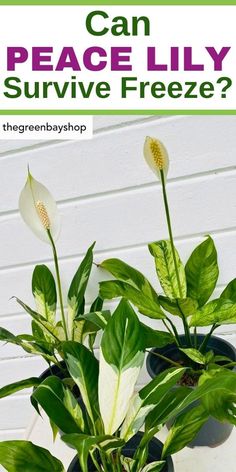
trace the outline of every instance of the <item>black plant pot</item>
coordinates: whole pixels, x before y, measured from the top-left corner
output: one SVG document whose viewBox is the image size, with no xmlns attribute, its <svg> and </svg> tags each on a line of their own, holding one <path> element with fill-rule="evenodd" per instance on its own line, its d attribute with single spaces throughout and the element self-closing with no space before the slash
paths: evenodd
<svg viewBox="0 0 236 472">
<path fill-rule="evenodd" d="M 149 443 L 147 463 L 150 463 L 156 461 L 161 460 L 161 456 L 163 445 L 157 438 L 153 438 Z M 137 449 L 144 433 L 139 432 L 131 438 L 121 451 L 124 456 L 132 458 L 134 454 Z M 69 467 L 67 472 L 81 472 L 81 470 L 77 456 L 76 456 L 71 463 Z M 163 472 L 174 472 L 174 468 L 172 460 L 169 455 L 166 460 L 166 464 L 162 471 Z M 89 472 L 96 472 L 94 465 L 90 457 L 88 463 L 88 468 Z"/>
<path fill-rule="evenodd" d="M 58 365 L 54 364 L 47 369 L 41 374 L 39 378 L 43 380 L 53 375 L 54 376 L 56 376 L 61 379 L 66 378 L 67 375 L 69 378 L 69 374 L 66 365 L 65 361 L 61 361 L 60 364 L 60 369 Z"/>
<path fill-rule="evenodd" d="M 60 364 L 61 368 L 54 364 L 49 368 L 44 371 L 40 376 L 39 379 L 44 380 L 51 376 L 55 376 L 62 380 L 66 378 L 70 377 L 65 361 L 61 361 Z M 75 385 L 72 391 L 80 406 L 84 411 L 85 407 L 81 396 L 80 391 L 77 385 Z M 59 432 L 60 436 L 61 436 L 65 433 L 59 430 Z M 73 446 L 67 445 L 71 448 L 74 449 Z"/>
<path fill-rule="evenodd" d="M 216 447 L 225 442 L 232 432 L 233 425 L 220 422 L 211 417 L 210 417 L 208 421 L 204 424 L 192 442 L 190 442 L 188 446 L 192 448 L 196 446 L 201 446 Z M 174 343 L 161 348 L 153 348 L 148 355 L 146 364 L 149 375 L 153 378 L 158 374 L 170 367 L 169 363 L 152 354 L 152 352 L 157 353 L 176 361 L 184 360 L 184 355 Z M 213 350 L 216 355 L 220 355 L 228 357 L 234 361 L 236 361 L 236 349 L 229 343 L 215 336 L 211 336 L 208 343 L 206 351 Z M 205 336 L 200 333 L 197 337 L 198 346 L 200 346 Z M 183 343 L 186 341 L 185 335 L 180 335 L 180 338 Z"/>
</svg>

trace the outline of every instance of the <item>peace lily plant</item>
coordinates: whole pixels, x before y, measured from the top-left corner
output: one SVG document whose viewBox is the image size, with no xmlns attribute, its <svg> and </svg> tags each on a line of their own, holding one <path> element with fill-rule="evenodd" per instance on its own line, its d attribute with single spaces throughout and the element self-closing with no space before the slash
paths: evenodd
<svg viewBox="0 0 236 472">
<path fill-rule="evenodd" d="M 194 249 L 185 266 L 182 261 L 174 243 L 166 185 L 167 175 L 169 164 L 168 154 L 163 144 L 158 139 L 147 137 L 144 146 L 144 156 L 149 166 L 160 180 L 165 210 L 169 239 L 157 241 L 148 245 L 149 251 L 154 258 L 157 275 L 164 294 L 158 294 L 144 275 L 134 268 L 119 259 L 108 259 L 102 262 L 99 266 L 112 274 L 115 280 L 104 281 L 100 283 L 100 296 L 105 299 L 113 299 L 121 296 L 126 298 L 137 307 L 140 313 L 148 317 L 161 320 L 181 354 L 180 362 L 192 369 L 188 373 L 188 378 L 192 378 L 191 384 L 200 382 L 204 375 L 213 375 L 224 370 L 227 374 L 235 364 L 234 360 L 226 356 L 216 355 L 208 346 L 214 331 L 223 324 L 234 324 L 236 320 L 236 278 L 230 282 L 219 297 L 209 301 L 215 288 L 219 273 L 216 250 L 213 239 L 209 236 Z M 226 411 L 221 404 L 221 410 L 218 414 L 219 419 L 226 419 L 236 425 L 236 411 L 235 407 Z M 168 365 L 180 366 L 179 362 L 155 352 L 153 354 L 166 361 Z M 171 315 L 181 319 L 185 336 L 181 336 Z M 209 326 L 209 333 L 203 336 L 199 344 L 198 328 Z"/>
<path fill-rule="evenodd" d="M 61 342 L 65 340 L 74 340 L 84 343 L 88 338 L 89 346 L 92 351 L 97 333 L 101 326 L 100 318 L 109 316 L 109 312 L 102 311 L 103 301 L 99 296 L 95 299 L 90 308 L 89 313 L 85 313 L 85 294 L 93 263 L 93 249 L 95 243 L 91 245 L 76 272 L 70 285 L 67 296 L 67 313 L 63 298 L 58 257 L 55 243 L 60 232 L 60 220 L 56 203 L 47 188 L 34 178 L 28 170 L 28 177 L 19 199 L 19 207 L 22 218 L 37 237 L 43 241 L 51 245 L 55 269 L 56 281 L 50 269 L 44 264 L 35 266 L 32 277 L 32 292 L 35 300 L 36 310 L 30 307 L 18 298 L 15 298 L 20 305 L 32 318 L 32 334 L 15 335 L 0 327 L 0 340 L 9 343 L 21 346 L 26 352 L 43 357 L 49 365 L 56 365 L 65 375 L 62 362 L 64 356 L 61 347 Z M 28 378 L 0 389 L 0 398 L 21 389 L 37 385 L 41 382 L 41 378 Z M 57 303 L 59 301 L 59 320 L 57 314 Z"/>
<path fill-rule="evenodd" d="M 77 450 L 79 466 L 83 472 L 90 470 L 101 472 L 136 472 L 161 471 L 165 467 L 168 456 L 182 449 L 196 433 L 209 416 L 207 398 L 212 392 L 220 394 L 223 390 L 230 394 L 236 387 L 236 378 L 231 371 L 231 376 L 226 378 L 224 371 L 215 379 L 205 378 L 203 384 L 194 390 L 181 386 L 177 392 L 172 388 L 180 379 L 186 369 L 173 367 L 160 374 L 139 391 L 134 390 L 144 360 L 145 352 L 145 337 L 142 325 L 130 304 L 122 299 L 114 313 L 105 324 L 100 347 L 99 362 L 91 351 L 85 346 L 75 341 L 64 341 L 62 347 L 68 370 L 81 392 L 84 408 L 80 406 L 73 394 L 62 380 L 54 376 L 49 377 L 42 382 L 32 394 L 33 401 L 38 403 L 61 433 L 63 441 Z M 10 472 L 38 471 L 37 466 L 41 458 L 41 470 L 47 472 L 64 472 L 62 464 L 43 449 L 24 441 L 7 441 L 0 444 L 0 463 Z M 154 462 L 149 463 L 149 446 L 155 434 L 159 432 L 164 422 L 179 414 L 168 435 L 162 450 Z M 131 455 L 126 453 L 126 445 L 139 433 L 139 439 Z M 194 402 L 203 398 L 203 404 L 196 406 Z M 138 432 L 143 426 L 143 433 Z M 186 413 L 186 407 L 191 408 Z"/>
<path fill-rule="evenodd" d="M 2 397 L 26 387 L 35 386 L 30 400 L 38 411 L 43 410 L 48 417 L 55 437 L 59 431 L 63 441 L 77 451 L 77 464 L 68 471 L 127 472 L 174 472 L 170 456 L 190 443 L 210 417 L 236 425 L 236 374 L 231 369 L 236 363 L 226 357 L 218 356 L 207 347 L 214 330 L 223 323 L 232 323 L 236 321 L 235 279 L 228 285 L 219 299 L 208 302 L 217 282 L 218 274 L 217 255 L 213 240 L 209 237 L 195 249 L 184 268 L 174 243 L 166 189 L 166 183 L 169 160 L 164 145 L 154 138 L 147 138 L 144 148 L 146 160 L 161 182 L 168 229 L 170 239 L 151 243 L 148 248 L 155 260 L 157 273 L 164 295 L 159 295 L 144 276 L 138 271 L 118 259 L 105 260 L 100 266 L 110 272 L 116 279 L 100 283 L 100 294 L 91 306 L 89 313 L 85 313 L 85 294 L 93 262 L 93 245 L 89 248 L 72 281 L 68 291 L 66 312 L 63 296 L 56 244 L 60 229 L 59 218 L 55 201 L 46 188 L 34 179 L 30 173 L 20 197 L 19 205 L 22 218 L 38 238 L 51 245 L 55 269 L 56 279 L 46 265 L 37 265 L 33 272 L 32 289 L 36 304 L 36 311 L 17 298 L 17 302 L 32 316 L 32 335 L 14 335 L 1 327 L 0 339 L 22 346 L 28 352 L 40 355 L 51 365 L 63 366 L 64 376 L 50 375 L 45 378 L 31 378 L 3 387 L 0 391 Z M 27 441 L 3 441 L 0 445 L 0 464 L 9 472 L 39 472 L 65 472 L 63 464 L 44 449 Z M 184 362 L 167 358 L 159 353 L 151 352 L 168 363 L 168 367 L 138 391 L 136 385 L 148 348 L 153 347 L 163 348 L 174 343 L 184 357 Z M 172 423 L 164 445 L 158 448 L 154 459 L 150 455 L 150 447 L 165 422 Z M 129 301 L 143 314 L 151 318 L 162 319 L 165 331 L 154 330 L 140 321 Z M 103 310 L 103 299 L 122 298 L 113 314 Z M 179 316 L 183 323 L 184 339 L 179 333 L 170 315 Z M 209 332 L 199 345 L 197 328 L 201 326 L 210 326 Z M 93 348 L 98 330 L 102 331 L 98 361 Z M 192 389 L 181 381 L 187 376 L 197 378 L 196 387 Z M 59 302 L 60 320 L 57 319 L 57 298 Z M 81 402 L 75 393 L 74 386 L 80 391 Z M 134 439 L 135 445 L 130 453 L 130 444 Z"/>
</svg>

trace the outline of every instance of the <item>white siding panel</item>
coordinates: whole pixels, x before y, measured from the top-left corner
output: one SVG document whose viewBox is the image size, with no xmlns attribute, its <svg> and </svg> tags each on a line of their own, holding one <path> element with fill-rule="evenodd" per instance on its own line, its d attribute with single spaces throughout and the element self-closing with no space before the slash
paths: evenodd
<svg viewBox="0 0 236 472">
<path fill-rule="evenodd" d="M 13 383 L 25 378 L 39 376 L 43 371 L 47 369 L 47 365 L 45 361 L 38 357 L 27 357 L 25 358 L 20 358 L 8 360 L 2 360 L 0 363 L 1 376 L 0 379 L 0 388 L 6 384 Z"/>
<path fill-rule="evenodd" d="M 154 185 L 147 188 L 138 189 L 120 194 L 98 197 L 88 201 L 66 203 L 61 207 L 62 223 L 62 228 L 58 246 L 59 254 L 63 257 L 72 256 L 83 253 L 88 245 L 93 241 L 97 241 L 97 250 L 102 251 L 128 246 L 137 245 L 153 240 L 167 237 L 166 223 L 164 217 L 160 186 Z M 200 233 L 204 235 L 213 231 L 220 231 L 236 226 L 236 170 L 231 173 L 219 174 L 182 182 L 175 182 L 169 185 L 169 198 L 172 211 L 174 235 L 179 238 Z M 18 215 L 4 216 L 0 221 L 0 258 L 2 266 L 12 266 L 50 258 L 51 254 L 49 245 L 43 243 L 35 238 L 30 232 Z"/>
<path fill-rule="evenodd" d="M 235 160 L 236 139 L 235 130 L 236 118 L 212 116 L 210 120 L 207 116 L 193 116 L 194 117 L 165 118 L 139 124 L 131 124 L 126 128 L 120 128 L 106 132 L 97 134 L 92 141 L 68 141 L 62 144 L 29 150 L 17 155 L 0 158 L 0 188 L 2 189 L 0 205 L 0 212 L 16 210 L 18 206 L 18 195 L 24 183 L 28 163 L 36 178 L 44 182 L 46 186 L 52 190 L 55 197 L 58 201 L 62 201 L 74 198 L 76 199 L 87 196 L 136 186 L 145 185 L 155 181 L 155 177 L 149 170 L 144 161 L 142 151 L 145 135 L 153 135 L 159 137 L 167 145 L 171 160 L 169 176 L 170 179 L 222 169 L 236 165 Z M 10 176 L 14 176 L 14 186 L 10 185 Z M 224 121 L 224 132 L 221 131 Z"/>
<path fill-rule="evenodd" d="M 24 436 L 25 428 L 18 428 L 20 429 L 16 429 L 10 430 L 6 429 L 0 430 L 0 441 L 15 440 L 19 440 L 24 439 Z M 0 467 L 0 470 L 4 470 L 5 469 L 1 469 Z"/>
<path fill-rule="evenodd" d="M 6 398 L 1 399 L 0 406 L 0 430 L 7 429 L 21 428 L 20 429 L 26 428 L 34 412 L 33 406 L 30 403 L 28 395 L 23 396 L 14 396 Z"/>
</svg>

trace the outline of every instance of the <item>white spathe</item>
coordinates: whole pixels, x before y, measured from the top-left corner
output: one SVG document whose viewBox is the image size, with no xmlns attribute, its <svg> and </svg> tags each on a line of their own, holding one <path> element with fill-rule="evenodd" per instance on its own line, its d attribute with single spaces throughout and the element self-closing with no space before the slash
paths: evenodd
<svg viewBox="0 0 236 472">
<path fill-rule="evenodd" d="M 143 151 L 145 159 L 147 163 L 153 172 L 160 178 L 160 170 L 162 169 L 164 173 L 165 179 L 168 173 L 169 165 L 169 158 L 168 153 L 165 147 L 162 142 L 155 138 L 147 136 L 145 140 L 144 145 Z"/>
<path fill-rule="evenodd" d="M 127 366 L 123 371 L 118 371 L 116 367 L 108 364 L 104 358 L 102 351 L 100 348 L 99 379 L 99 402 L 100 410 L 104 425 L 105 433 L 111 435 L 117 430 L 123 421 L 127 413 L 129 406 L 131 397 L 133 396 L 135 385 L 139 374 L 143 359 L 143 353 L 138 352 L 135 356 L 133 366 Z"/>
<path fill-rule="evenodd" d="M 24 221 L 38 238 L 45 242 L 50 243 L 47 231 L 43 225 L 38 213 L 36 206 L 37 202 L 42 202 L 46 210 L 50 223 L 50 231 L 54 241 L 58 238 L 60 230 L 60 220 L 56 202 L 46 187 L 32 177 L 32 175 L 28 172 L 28 178 L 19 198 L 19 207 L 20 213 Z"/>
</svg>

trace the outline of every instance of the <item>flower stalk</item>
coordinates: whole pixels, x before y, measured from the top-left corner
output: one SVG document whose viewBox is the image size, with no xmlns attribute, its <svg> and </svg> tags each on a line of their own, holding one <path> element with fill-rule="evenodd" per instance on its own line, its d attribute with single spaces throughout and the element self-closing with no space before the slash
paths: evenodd
<svg viewBox="0 0 236 472">
<path fill-rule="evenodd" d="M 172 229 L 170 217 L 168 201 L 165 183 L 165 178 L 163 169 L 160 169 L 161 182 L 162 186 L 163 197 L 165 209 L 167 223 L 169 236 L 170 240 L 172 253 L 174 264 L 176 275 L 180 298 L 183 298 L 183 294 L 181 285 L 180 280 L 177 263 L 175 251 L 174 244 Z"/>
<path fill-rule="evenodd" d="M 166 189 L 164 172 L 163 169 L 160 169 L 160 173 L 162 188 L 164 204 L 166 216 L 168 230 L 171 247 L 176 276 L 179 291 L 180 297 L 181 298 L 183 298 L 183 293 L 181 285 L 179 273 L 177 263 L 174 242 L 172 229 L 170 216 L 169 207 Z M 190 331 L 188 324 L 186 321 L 185 316 L 182 312 L 177 300 L 176 301 L 177 303 L 180 311 L 183 324 L 184 330 L 188 344 L 191 346 L 192 344 L 191 338 Z"/>
<path fill-rule="evenodd" d="M 52 248 L 53 254 L 55 267 L 57 282 L 59 298 L 60 307 L 62 320 L 66 340 L 68 340 L 67 326 L 65 316 L 63 300 L 61 282 L 59 267 L 57 252 L 55 244 L 49 228 L 48 227 L 47 232 Z"/>
<path fill-rule="evenodd" d="M 179 298 L 184 298 L 177 261 L 174 243 L 171 221 L 168 200 L 166 189 L 166 177 L 168 170 L 169 165 L 169 161 L 168 154 L 163 144 L 158 140 L 154 138 L 147 137 L 145 141 L 144 148 L 144 155 L 147 162 L 150 167 L 153 171 L 159 178 L 161 182 L 164 205 L 171 249 L 179 294 Z M 192 346 L 190 331 L 188 324 L 185 318 L 185 316 L 180 307 L 179 308 L 187 341 L 191 347 Z M 178 299 L 176 299 L 176 303 L 178 304 Z M 175 331 L 174 331 L 176 336 L 176 329 Z M 176 339 L 178 340 L 178 336 Z"/>
</svg>

